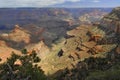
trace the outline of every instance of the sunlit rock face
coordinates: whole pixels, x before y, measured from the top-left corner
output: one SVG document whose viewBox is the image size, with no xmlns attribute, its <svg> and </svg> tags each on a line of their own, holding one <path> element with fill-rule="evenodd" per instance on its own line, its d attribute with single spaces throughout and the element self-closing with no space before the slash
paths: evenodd
<svg viewBox="0 0 120 80">
<path fill-rule="evenodd" d="M 9 39 L 10 39 L 16 42 L 22 42 L 23 41 L 25 43 L 29 43 L 30 41 L 30 34 L 28 32 L 21 28 L 17 25 L 15 25 L 15 27 L 9 35 Z"/>
<path fill-rule="evenodd" d="M 0 63 L 5 62 L 7 59 L 8 58 L 10 57 L 12 53 L 19 54 L 21 54 L 21 52 L 8 46 L 8 44 L 4 41 L 0 40 L 0 57 L 2 60 Z"/>
<path fill-rule="evenodd" d="M 28 31 L 26 30 L 25 30 L 18 25 L 15 25 L 14 29 L 13 30 L 12 29 L 10 33 L 4 33 L 0 35 L 1 38 L 6 40 L 10 40 L 16 42 L 23 42 L 27 44 L 28 43 L 30 43 L 30 35 Z"/>
<path fill-rule="evenodd" d="M 34 49 L 35 52 L 36 50 L 36 52 L 41 59 L 45 58 L 50 51 L 49 49 L 43 41 L 40 41 L 40 42 L 33 44 L 29 44 L 31 45 L 26 46 L 26 48 L 30 54 Z"/>
</svg>

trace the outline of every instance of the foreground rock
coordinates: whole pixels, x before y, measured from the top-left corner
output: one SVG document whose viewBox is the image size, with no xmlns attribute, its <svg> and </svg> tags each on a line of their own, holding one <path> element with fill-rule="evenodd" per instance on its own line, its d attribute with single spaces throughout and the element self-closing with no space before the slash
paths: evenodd
<svg viewBox="0 0 120 80">
<path fill-rule="evenodd" d="M 2 60 L 0 63 L 5 62 L 7 59 L 8 58 L 10 57 L 12 53 L 19 54 L 20 56 L 21 52 L 8 46 L 5 41 L 1 41 L 0 39 L 0 57 Z"/>
</svg>

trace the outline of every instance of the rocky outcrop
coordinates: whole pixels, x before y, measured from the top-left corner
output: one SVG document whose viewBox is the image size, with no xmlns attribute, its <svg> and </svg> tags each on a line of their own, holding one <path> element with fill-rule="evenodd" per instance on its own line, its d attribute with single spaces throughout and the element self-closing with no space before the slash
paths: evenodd
<svg viewBox="0 0 120 80">
<path fill-rule="evenodd" d="M 9 33 L 4 33 L 0 35 L 0 37 L 6 40 L 10 40 L 15 42 L 19 42 L 17 43 L 22 42 L 23 42 L 27 44 L 30 43 L 30 37 L 31 37 L 28 31 L 27 31 L 23 29 L 18 25 L 15 25 L 15 28 Z"/>
<path fill-rule="evenodd" d="M 8 58 L 10 57 L 12 53 L 19 54 L 21 54 L 21 52 L 8 46 L 6 42 L 1 40 L 0 41 L 0 57 L 2 60 L 0 63 L 5 62 L 7 59 Z"/>
<path fill-rule="evenodd" d="M 16 42 L 20 42 L 29 43 L 30 41 L 30 34 L 25 30 L 21 28 L 17 25 L 16 24 L 14 30 L 11 31 L 11 33 L 9 33 L 9 39 L 15 41 Z"/>
<path fill-rule="evenodd" d="M 74 60 L 79 59 L 84 59 L 88 57 L 93 56 L 97 57 L 99 54 L 99 57 L 102 56 L 103 53 L 107 53 L 108 52 L 112 49 L 111 46 L 115 47 L 114 45 L 106 46 L 109 44 L 102 44 L 100 43 L 106 35 L 104 31 L 97 27 L 88 25 L 82 25 L 74 29 L 67 32 L 68 37 L 65 42 L 64 45 L 63 49 L 62 47 L 63 53 L 64 55 L 64 53 L 69 55 L 68 56 L 68 57 Z M 105 49 L 108 48 L 110 49 Z"/>
<path fill-rule="evenodd" d="M 33 44 L 29 44 L 31 45 L 26 46 L 26 48 L 30 54 L 33 50 L 35 50 L 38 55 L 41 59 L 45 58 L 50 51 L 48 47 L 47 47 L 43 41 L 40 41 L 40 42 Z"/>
</svg>

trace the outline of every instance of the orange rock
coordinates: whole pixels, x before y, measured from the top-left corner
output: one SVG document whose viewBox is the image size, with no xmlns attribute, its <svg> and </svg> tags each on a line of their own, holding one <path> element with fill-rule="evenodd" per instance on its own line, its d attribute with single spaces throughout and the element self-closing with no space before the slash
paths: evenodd
<svg viewBox="0 0 120 80">
<path fill-rule="evenodd" d="M 98 45 L 94 47 L 93 46 L 93 50 L 95 50 L 95 52 L 104 52 L 103 46 L 99 45 Z"/>
<path fill-rule="evenodd" d="M 6 61 L 7 59 L 7 58 L 11 57 L 12 52 L 14 52 L 16 54 L 21 55 L 21 52 L 12 48 L 11 48 L 7 46 L 0 46 L 0 57 L 2 60 L 0 63 L 2 63 Z"/>
<path fill-rule="evenodd" d="M 93 35 L 91 36 L 89 41 L 96 41 L 96 42 L 100 40 L 101 38 L 102 40 L 102 35 L 96 34 L 98 35 Z"/>
<path fill-rule="evenodd" d="M 0 41 L 0 46 L 7 46 L 6 42 L 1 40 Z"/>
<path fill-rule="evenodd" d="M 73 60 L 74 61 L 80 58 L 79 57 L 79 56 L 77 52 L 75 51 L 70 51 L 68 57 L 69 58 Z"/>
<path fill-rule="evenodd" d="M 116 53 L 119 54 L 120 54 L 120 45 L 119 45 L 116 50 Z"/>
<path fill-rule="evenodd" d="M 7 34 L 9 35 L 9 39 L 16 42 L 22 42 L 29 43 L 30 41 L 30 35 L 27 30 L 22 29 L 22 28 L 17 25 L 16 24 L 14 29 L 11 33 Z"/>
<path fill-rule="evenodd" d="M 21 66 L 22 64 L 22 63 L 18 58 L 14 63 L 14 65 L 18 65 Z"/>
</svg>

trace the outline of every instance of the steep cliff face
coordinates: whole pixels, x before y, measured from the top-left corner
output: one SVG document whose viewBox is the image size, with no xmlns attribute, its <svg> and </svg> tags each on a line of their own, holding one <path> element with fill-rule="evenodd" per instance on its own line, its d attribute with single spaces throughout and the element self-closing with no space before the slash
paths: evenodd
<svg viewBox="0 0 120 80">
<path fill-rule="evenodd" d="M 115 43 L 119 46 L 117 46 L 115 51 L 117 51 L 115 52 L 119 54 L 120 52 L 120 7 L 116 7 L 118 8 L 114 8 L 111 13 L 106 16 L 102 19 L 101 24 L 100 24 L 103 30 L 104 29 L 106 32 L 107 36 L 110 35 L 108 39 L 110 40 L 111 39 L 112 41 L 115 40 Z M 110 38 L 110 37 L 111 37 L 112 38 Z"/>
<path fill-rule="evenodd" d="M 120 34 L 120 7 L 116 7 L 118 8 L 114 8 L 111 13 L 104 17 L 101 21 L 101 26 L 103 26 L 103 27 L 108 29 L 108 31 L 113 31 L 118 34 Z"/>
</svg>

